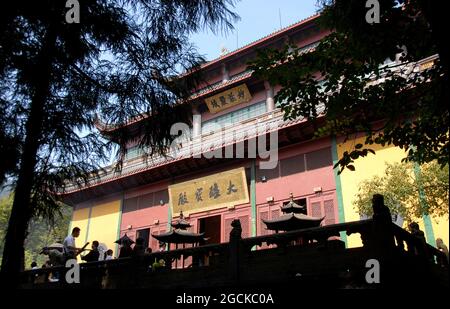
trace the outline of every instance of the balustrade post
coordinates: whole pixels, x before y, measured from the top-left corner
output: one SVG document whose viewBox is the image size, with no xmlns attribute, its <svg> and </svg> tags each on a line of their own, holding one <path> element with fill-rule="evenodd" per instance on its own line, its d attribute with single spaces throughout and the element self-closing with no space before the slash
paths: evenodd
<svg viewBox="0 0 450 309">
<path fill-rule="evenodd" d="M 239 219 L 235 219 L 231 224 L 232 228 L 233 227 L 230 233 L 229 248 L 229 264 L 230 274 L 231 280 L 237 283 L 240 279 L 240 265 L 242 258 L 242 247 L 241 242 L 242 236 L 242 231 L 241 224 Z"/>
</svg>

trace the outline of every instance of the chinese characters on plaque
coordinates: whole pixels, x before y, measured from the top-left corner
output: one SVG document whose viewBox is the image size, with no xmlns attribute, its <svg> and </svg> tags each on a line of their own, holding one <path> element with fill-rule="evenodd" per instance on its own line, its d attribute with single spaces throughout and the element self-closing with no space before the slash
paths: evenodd
<svg viewBox="0 0 450 309">
<path fill-rule="evenodd" d="M 246 203 L 250 202 L 249 201 L 247 183 L 244 168 L 239 168 L 216 174 L 169 186 L 169 193 L 172 209 L 172 213 L 175 217 L 181 211 L 188 213 L 229 206 Z"/>
<path fill-rule="evenodd" d="M 247 84 L 243 84 L 220 93 L 206 99 L 204 99 L 211 113 L 216 113 L 223 110 L 239 104 L 247 102 L 251 100 L 251 95 L 246 85 Z"/>
</svg>

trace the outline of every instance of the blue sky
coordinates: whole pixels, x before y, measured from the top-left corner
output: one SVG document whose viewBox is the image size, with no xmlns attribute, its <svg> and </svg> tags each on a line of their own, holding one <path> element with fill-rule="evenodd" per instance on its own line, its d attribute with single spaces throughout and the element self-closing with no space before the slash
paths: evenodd
<svg viewBox="0 0 450 309">
<path fill-rule="evenodd" d="M 197 46 L 199 53 L 205 56 L 208 61 L 216 58 L 220 55 L 222 46 L 226 48 L 230 51 L 234 50 L 280 29 L 280 14 L 281 16 L 281 26 L 285 27 L 314 14 L 317 10 L 317 0 L 242 0 L 236 4 L 234 11 L 240 16 L 241 20 L 234 25 L 234 31 L 227 34 L 214 34 L 209 31 L 195 34 L 191 37 L 191 41 Z"/>
</svg>

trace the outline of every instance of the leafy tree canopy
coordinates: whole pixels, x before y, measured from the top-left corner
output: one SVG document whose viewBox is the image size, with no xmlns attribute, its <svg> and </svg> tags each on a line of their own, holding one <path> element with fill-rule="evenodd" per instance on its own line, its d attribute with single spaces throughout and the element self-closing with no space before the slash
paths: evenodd
<svg viewBox="0 0 450 309">
<path fill-rule="evenodd" d="M 317 136 L 332 135 L 348 137 L 359 132 L 366 134 L 365 143 L 356 145 L 352 151 L 345 152 L 337 164 L 341 172 L 346 168 L 354 171 L 353 161 L 373 151 L 369 145 L 393 145 L 407 151 L 406 161 L 414 161 L 421 164 L 435 160 L 443 166 L 448 162 L 449 140 L 449 116 L 447 104 L 449 100 L 447 47 L 443 42 L 440 15 L 436 18 L 436 8 L 425 1 L 416 0 L 408 1 L 380 0 L 380 22 L 371 24 L 366 21 L 366 1 L 352 0 L 336 0 L 332 1 L 320 1 L 323 9 L 319 18 L 319 26 L 333 31 L 324 37 L 312 52 L 304 53 L 298 48 L 289 46 L 282 50 L 261 51 L 258 59 L 249 64 L 260 78 L 266 79 L 273 85 L 282 85 L 275 98 L 288 120 L 303 117 L 315 125 L 319 117 L 325 119 L 325 125 L 316 128 Z M 438 53 L 439 57 L 434 57 L 433 66 L 421 67 L 417 62 Z"/>
<path fill-rule="evenodd" d="M 114 144 L 101 138 L 94 127 L 98 114 L 107 125 L 122 124 L 138 114 L 145 113 L 151 116 L 139 133 L 140 143 L 151 147 L 153 151 L 163 151 L 171 140 L 170 125 L 178 121 L 188 121 L 190 113 L 173 111 L 184 107 L 176 104 L 185 99 L 197 82 L 194 74 L 182 78 L 174 78 L 182 72 L 188 71 L 203 61 L 188 40 L 189 34 L 206 27 L 216 31 L 229 29 L 238 16 L 230 10 L 235 0 L 79 0 L 80 23 L 66 22 L 66 1 L 34 1 L 16 0 L 0 11 L 0 146 L 0 181 L 11 179 L 15 194 L 5 241 L 1 274 L 7 284 L 17 284 L 20 265 L 24 259 L 22 247 L 31 218 L 47 217 L 51 219 L 59 207 L 57 192 L 65 189 L 68 181 L 82 185 L 98 174 L 104 164 L 108 162 Z M 119 145 L 118 158 L 122 159 L 128 142 L 135 136 L 126 130 L 118 130 L 112 140 Z"/>
<path fill-rule="evenodd" d="M 413 163 L 404 163 L 386 164 L 384 175 L 371 178 L 360 183 L 358 192 L 353 203 L 359 214 L 372 216 L 372 195 L 378 193 L 384 195 L 386 205 L 390 208 L 392 213 L 400 214 L 406 221 L 414 221 L 421 218 L 424 215 L 430 215 L 434 217 L 448 217 L 449 213 L 449 208 L 448 204 L 449 196 L 449 171 L 448 164 L 442 167 L 434 161 L 423 165 L 419 168 Z"/>
<path fill-rule="evenodd" d="M 42 217 L 33 218 L 29 225 L 27 236 L 25 243 L 25 267 L 29 268 L 32 262 L 36 262 L 39 267 L 44 264 L 48 257 L 44 255 L 39 254 L 42 248 L 56 242 L 62 243 L 63 239 L 66 237 L 70 222 L 72 210 L 72 208 L 66 205 L 62 205 L 58 210 L 57 214 L 54 216 L 52 221 Z M 13 193 L 0 199 L 0 259 L 3 252 L 3 241 L 5 236 L 12 205 L 13 201 Z"/>
</svg>

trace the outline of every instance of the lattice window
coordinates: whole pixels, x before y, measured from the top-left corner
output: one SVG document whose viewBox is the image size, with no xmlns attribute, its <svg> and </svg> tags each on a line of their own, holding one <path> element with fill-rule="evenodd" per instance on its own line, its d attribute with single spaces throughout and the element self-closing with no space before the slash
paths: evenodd
<svg viewBox="0 0 450 309">
<path fill-rule="evenodd" d="M 269 219 L 269 212 L 267 211 L 263 211 L 265 212 L 260 212 L 259 221 L 259 235 L 268 235 L 269 233 L 269 232 L 266 228 L 266 226 L 262 220 L 266 220 Z"/>
<path fill-rule="evenodd" d="M 149 150 L 148 146 L 141 147 L 140 145 L 136 145 L 127 149 L 127 153 L 125 155 L 125 161 L 128 160 L 129 160 L 142 156 L 147 153 L 149 152 Z"/>
<path fill-rule="evenodd" d="M 156 238 L 152 237 L 151 238 L 151 247 L 153 252 L 159 252 L 159 242 Z M 156 235 L 158 235 L 163 233 L 167 230 L 163 227 L 155 227 L 151 229 L 151 234 Z"/>
<path fill-rule="evenodd" d="M 147 208 L 153 206 L 153 193 L 149 193 L 139 197 L 139 201 L 138 208 L 140 209 Z"/>
<path fill-rule="evenodd" d="M 202 127 L 202 133 L 204 134 L 210 132 L 218 126 L 214 124 L 218 124 L 222 128 L 229 125 L 237 123 L 264 114 L 266 111 L 266 105 L 265 101 L 260 102 L 224 115 L 215 118 L 207 121 L 203 122 Z"/>
<path fill-rule="evenodd" d="M 125 199 L 123 205 L 123 210 L 121 210 L 125 213 L 133 211 L 136 211 L 138 208 L 138 197 L 134 197 L 136 198 Z"/>
<path fill-rule="evenodd" d="M 334 204 L 333 200 L 325 200 L 324 203 L 325 220 L 324 224 L 327 225 L 336 223 Z"/>
<path fill-rule="evenodd" d="M 232 228 L 231 224 L 234 219 L 233 218 L 229 218 L 224 220 L 225 230 L 224 228 L 225 233 L 224 238 L 225 242 L 229 242 L 229 236 L 232 229 Z"/>
<path fill-rule="evenodd" d="M 275 219 L 279 217 L 281 212 L 280 209 L 275 209 L 270 212 L 271 216 L 270 220 L 271 219 Z M 271 231 L 269 230 L 268 229 L 267 234 L 274 234 L 275 232 L 276 231 Z"/>
<path fill-rule="evenodd" d="M 163 204 L 167 204 L 169 201 L 168 190 L 163 190 L 154 193 L 154 201 L 153 205 L 156 206 L 161 205 L 160 201 L 164 202 L 163 203 Z"/>
<path fill-rule="evenodd" d="M 280 161 L 281 176 L 286 176 L 303 172 L 305 171 L 305 166 L 304 155 L 302 154 L 300 155 L 296 155 L 296 156 L 281 160 Z"/>
<path fill-rule="evenodd" d="M 153 252 L 155 252 L 159 251 L 159 243 L 157 239 L 151 236 L 150 235 L 151 239 L 150 242 L 150 246 Z M 159 230 L 155 229 L 152 229 L 151 234 L 155 235 L 159 235 Z"/>
<path fill-rule="evenodd" d="M 275 219 L 279 217 L 280 215 L 280 210 L 278 209 L 274 209 L 276 210 L 272 210 L 271 213 L 271 219 Z"/>
<path fill-rule="evenodd" d="M 311 210 L 312 214 L 311 215 L 315 217 L 322 217 L 321 204 L 321 202 L 314 202 L 312 203 L 311 204 Z"/>
<path fill-rule="evenodd" d="M 306 161 L 307 171 L 312 170 L 328 166 L 333 166 L 331 152 L 331 148 L 325 148 L 312 152 L 306 154 Z"/>
<path fill-rule="evenodd" d="M 238 219 L 240 220 L 242 229 L 242 238 L 247 238 L 250 236 L 249 227 L 249 216 L 247 215 L 243 216 L 239 216 Z"/>
<path fill-rule="evenodd" d="M 279 178 L 279 164 L 273 169 L 260 169 L 259 166 L 256 172 L 256 179 L 259 183 L 260 182 L 262 181 L 262 177 L 265 177 L 267 181 L 268 180 Z"/>
</svg>

